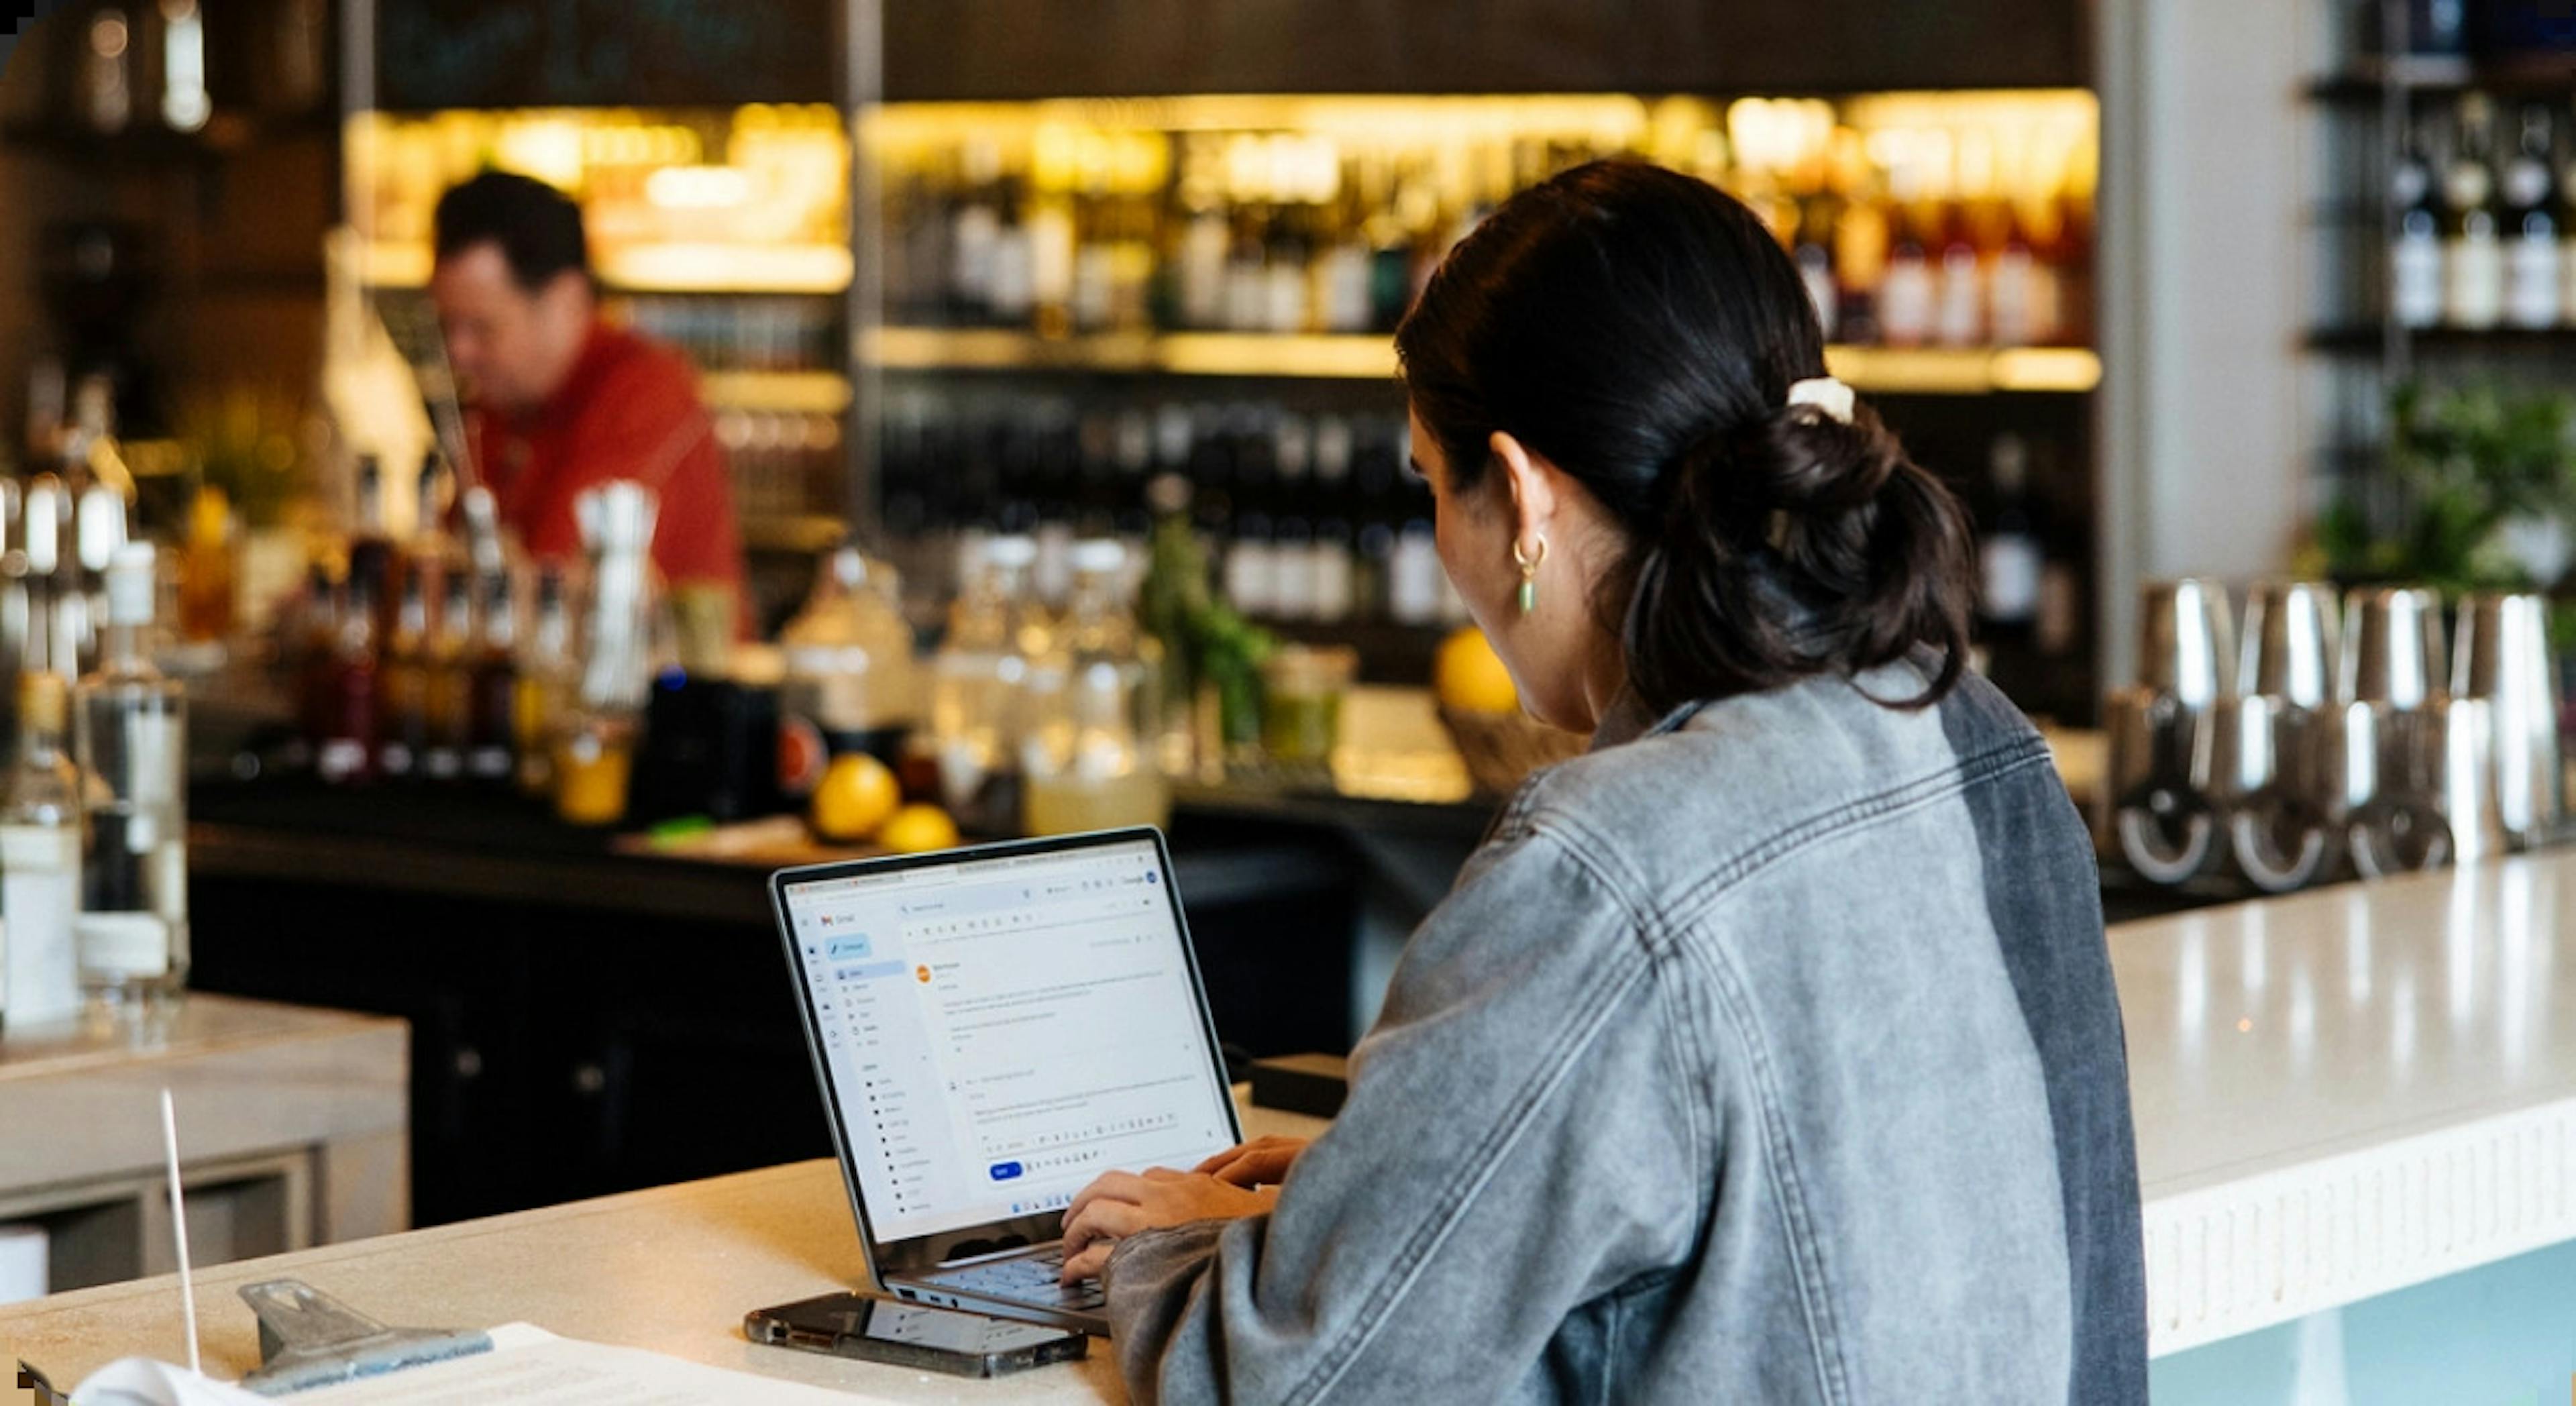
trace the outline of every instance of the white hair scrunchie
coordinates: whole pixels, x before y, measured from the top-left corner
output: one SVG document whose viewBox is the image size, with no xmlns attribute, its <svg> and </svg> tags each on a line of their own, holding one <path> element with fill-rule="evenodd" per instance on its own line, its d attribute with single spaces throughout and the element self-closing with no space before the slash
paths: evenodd
<svg viewBox="0 0 2576 1406">
<path fill-rule="evenodd" d="M 1837 421 L 1847 425 L 1853 422 L 1856 403 L 1853 389 L 1839 379 L 1829 376 L 1798 381 L 1788 389 L 1786 403 L 1789 407 L 1808 406 Z"/>
</svg>

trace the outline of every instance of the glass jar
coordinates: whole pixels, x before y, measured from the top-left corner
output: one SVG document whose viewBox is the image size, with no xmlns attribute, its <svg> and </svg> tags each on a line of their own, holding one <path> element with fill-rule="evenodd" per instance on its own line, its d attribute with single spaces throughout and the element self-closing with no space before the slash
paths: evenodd
<svg viewBox="0 0 2576 1406">
<path fill-rule="evenodd" d="M 1298 770 L 1326 771 L 1339 744 L 1343 704 L 1357 671 L 1357 652 L 1346 646 L 1290 645 L 1281 646 L 1262 663 L 1262 741 L 1267 760 L 1273 765 Z"/>
</svg>

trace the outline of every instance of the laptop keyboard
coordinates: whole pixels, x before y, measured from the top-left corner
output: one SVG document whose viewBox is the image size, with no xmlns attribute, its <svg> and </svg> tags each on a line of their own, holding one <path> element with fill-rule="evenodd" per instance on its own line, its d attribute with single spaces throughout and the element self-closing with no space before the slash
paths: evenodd
<svg viewBox="0 0 2576 1406">
<path fill-rule="evenodd" d="M 936 1271 L 922 1276 L 926 1281 L 1012 1301 L 1077 1311 L 1101 1308 L 1106 1301 L 1098 1279 L 1085 1279 L 1068 1286 L 1059 1282 L 1063 1259 L 1061 1246 L 1051 1246 L 1035 1254 Z"/>
</svg>

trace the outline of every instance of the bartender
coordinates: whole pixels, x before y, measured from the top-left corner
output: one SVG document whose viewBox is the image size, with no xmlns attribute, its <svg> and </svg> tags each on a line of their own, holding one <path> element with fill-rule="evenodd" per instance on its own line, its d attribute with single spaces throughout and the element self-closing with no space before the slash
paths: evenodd
<svg viewBox="0 0 2576 1406">
<path fill-rule="evenodd" d="M 559 190 L 525 176 L 487 171 L 448 191 L 437 206 L 431 292 L 452 366 L 468 404 L 468 434 L 476 470 L 495 496 L 501 519 L 538 558 L 569 558 L 581 549 L 572 505 L 582 491 L 612 479 L 633 480 L 654 490 L 661 505 L 652 555 L 664 578 L 673 584 L 726 586 L 740 602 L 743 568 L 727 465 L 688 363 L 679 352 L 602 321 L 580 208 Z"/>
</svg>

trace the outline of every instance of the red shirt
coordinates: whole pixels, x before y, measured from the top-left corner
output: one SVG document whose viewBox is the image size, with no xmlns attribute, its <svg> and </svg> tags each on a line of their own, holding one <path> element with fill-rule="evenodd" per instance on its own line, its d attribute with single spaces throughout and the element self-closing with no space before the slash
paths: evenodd
<svg viewBox="0 0 2576 1406">
<path fill-rule="evenodd" d="M 580 492 L 613 479 L 634 480 L 656 491 L 660 505 L 652 556 L 666 581 L 721 582 L 742 590 L 744 572 L 726 460 L 686 359 L 674 350 L 607 324 L 595 324 L 574 367 L 554 396 L 533 412 L 514 416 L 477 408 L 470 429 L 478 465 L 496 498 L 501 519 L 540 560 L 574 557 L 582 551 L 572 505 Z"/>
</svg>

